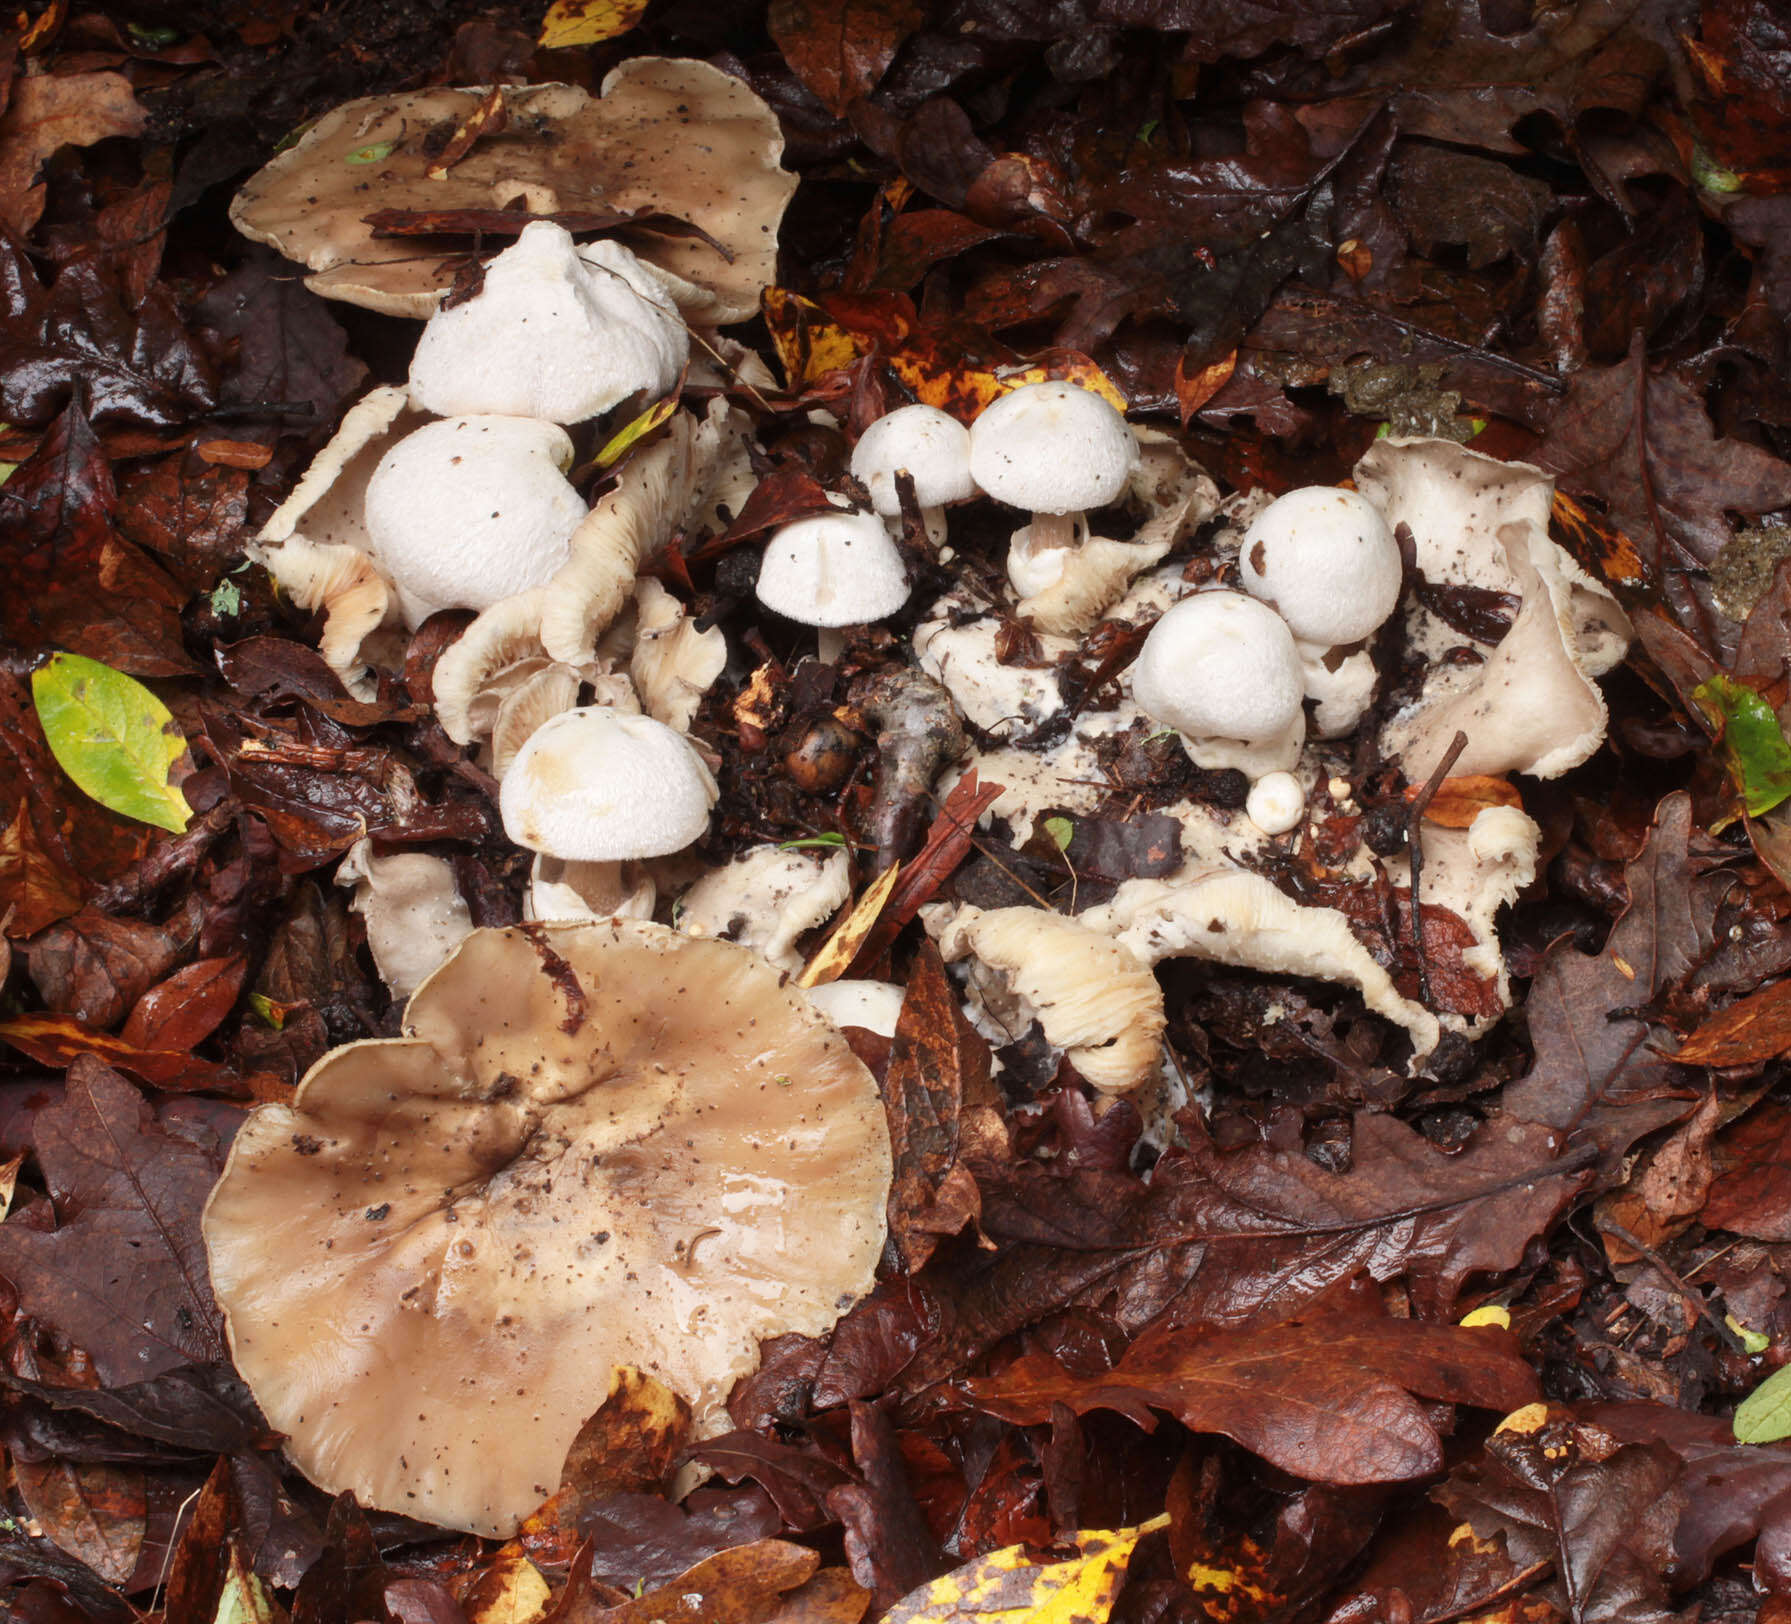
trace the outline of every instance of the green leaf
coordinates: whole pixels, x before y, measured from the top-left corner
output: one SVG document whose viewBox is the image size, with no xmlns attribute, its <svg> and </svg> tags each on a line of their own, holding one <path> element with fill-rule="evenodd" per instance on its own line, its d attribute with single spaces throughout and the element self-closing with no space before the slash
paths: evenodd
<svg viewBox="0 0 1791 1624">
<path fill-rule="evenodd" d="M 1074 835 L 1074 823 L 1067 817 L 1055 816 L 1044 819 L 1044 828 L 1060 851 L 1067 851 Z"/>
<path fill-rule="evenodd" d="M 171 768 L 187 747 L 169 711 L 146 687 L 124 674 L 83 656 L 58 653 L 31 675 L 34 704 L 53 756 L 75 784 L 95 801 L 124 816 L 176 833 L 185 831 L 192 814 L 181 790 L 170 781 Z"/>
<path fill-rule="evenodd" d="M 780 843 L 777 849 L 784 850 L 802 850 L 809 849 L 842 848 L 846 845 L 845 835 L 835 832 L 829 832 L 815 836 L 796 839 Z"/>
<path fill-rule="evenodd" d="M 1761 816 L 1791 796 L 1791 750 L 1771 705 L 1755 690 L 1720 673 L 1694 688 L 1692 696 L 1713 726 L 1720 729 L 1720 748 L 1744 809 L 1751 816 Z"/>
<path fill-rule="evenodd" d="M 1732 1314 L 1725 1314 L 1725 1324 L 1741 1341 L 1744 1351 L 1750 1355 L 1758 1355 L 1765 1352 L 1771 1346 L 1771 1338 L 1766 1334 L 1750 1328 L 1736 1319 Z"/>
<path fill-rule="evenodd" d="M 1791 1436 L 1791 1365 L 1773 1373 L 1740 1403 L 1733 1418 L 1734 1435 L 1741 1443 L 1773 1443 Z"/>
<path fill-rule="evenodd" d="M 365 165 L 381 162 L 393 154 L 400 142 L 394 138 L 364 146 L 347 155 L 344 161 L 352 165 Z"/>
</svg>

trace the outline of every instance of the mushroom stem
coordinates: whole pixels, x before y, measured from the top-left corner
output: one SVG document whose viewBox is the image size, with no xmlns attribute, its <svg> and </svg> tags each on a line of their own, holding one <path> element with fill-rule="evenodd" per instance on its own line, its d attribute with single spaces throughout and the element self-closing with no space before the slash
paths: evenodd
<svg viewBox="0 0 1791 1624">
<path fill-rule="evenodd" d="M 1080 512 L 1056 514 L 1039 512 L 1033 515 L 1029 524 L 1012 534 L 1007 564 L 1010 582 L 1021 597 L 1030 597 L 1047 588 L 1062 576 L 1067 555 L 1078 546 L 1085 532 L 1084 515 Z"/>
<path fill-rule="evenodd" d="M 865 834 L 876 845 L 876 868 L 880 873 L 892 862 L 910 856 L 920 842 L 930 808 L 930 791 L 939 773 L 967 749 L 967 740 L 948 691 L 931 677 L 916 669 L 902 669 L 859 680 L 851 689 L 850 703 L 877 727 L 878 764 L 871 803 L 865 818 Z"/>
<path fill-rule="evenodd" d="M 837 664 L 844 647 L 845 639 L 845 627 L 819 627 L 817 631 L 817 656 L 820 663 L 830 665 Z"/>
</svg>

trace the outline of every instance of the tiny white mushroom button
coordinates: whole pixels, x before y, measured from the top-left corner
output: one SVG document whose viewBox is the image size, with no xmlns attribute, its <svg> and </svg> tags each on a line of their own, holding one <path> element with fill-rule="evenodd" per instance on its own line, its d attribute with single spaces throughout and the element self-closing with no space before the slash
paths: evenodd
<svg viewBox="0 0 1791 1624">
<path fill-rule="evenodd" d="M 1299 639 L 1330 648 L 1366 638 L 1388 618 L 1398 600 L 1403 574 L 1399 546 L 1381 513 L 1359 493 L 1332 487 L 1308 487 L 1289 492 L 1271 503 L 1246 530 L 1239 552 L 1240 579 L 1245 590 L 1277 611 Z"/>
<path fill-rule="evenodd" d="M 592 706 L 560 713 L 534 732 L 519 751 L 500 787 L 500 808 L 507 836 L 521 846 L 562 859 L 601 862 L 663 855 L 683 849 L 702 835 L 719 791 L 705 764 L 682 734 L 647 717 Z"/>
<path fill-rule="evenodd" d="M 1292 830 L 1300 823 L 1305 808 L 1305 794 L 1299 781 L 1291 772 L 1280 771 L 1267 774 L 1253 783 L 1246 801 L 1246 814 L 1265 834 L 1276 836 Z"/>
</svg>

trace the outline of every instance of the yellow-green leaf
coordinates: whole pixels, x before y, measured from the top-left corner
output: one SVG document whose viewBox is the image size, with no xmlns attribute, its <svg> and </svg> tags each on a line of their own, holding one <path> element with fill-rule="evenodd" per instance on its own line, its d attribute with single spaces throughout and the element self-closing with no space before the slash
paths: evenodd
<svg viewBox="0 0 1791 1624">
<path fill-rule="evenodd" d="M 1773 1443 L 1791 1436 L 1791 1365 L 1776 1370 L 1737 1406 L 1732 1423 L 1734 1435 L 1741 1443 Z"/>
<path fill-rule="evenodd" d="M 554 0 L 544 18 L 537 44 L 546 49 L 574 48 L 603 42 L 630 31 L 642 19 L 649 0 Z"/>
<path fill-rule="evenodd" d="M 53 756 L 74 783 L 94 800 L 123 816 L 177 833 L 185 831 L 192 814 L 181 789 L 171 781 L 171 770 L 187 747 L 169 711 L 152 692 L 131 677 L 82 656 L 58 653 L 32 674 L 33 702 Z"/>
<path fill-rule="evenodd" d="M 678 407 L 678 399 L 675 393 L 659 400 L 621 429 L 598 452 L 595 460 L 598 467 L 607 468 L 613 465 L 638 441 L 668 420 Z"/>
<path fill-rule="evenodd" d="M 232 1539 L 228 1546 L 228 1564 L 214 1617 L 214 1624 L 274 1624 L 284 1615 L 275 1603 L 266 1585 L 246 1566 L 236 1541 Z"/>
<path fill-rule="evenodd" d="M 886 1616 L 882 1624 L 1031 1624 L 1106 1624 L 1135 1546 L 1144 1535 L 1168 1526 L 1167 1514 L 1131 1529 L 1081 1532 L 1075 1536 L 1079 1554 L 1067 1560 L 1040 1566 L 1029 1560 L 1024 1545 L 994 1551 L 908 1594 Z"/>
<path fill-rule="evenodd" d="M 365 165 L 382 162 L 396 150 L 399 144 L 398 139 L 389 139 L 364 146 L 347 155 L 344 161 L 351 165 Z"/>
<path fill-rule="evenodd" d="M 1791 750 L 1771 705 L 1755 689 L 1719 673 L 1693 689 L 1692 697 L 1720 733 L 1719 747 L 1743 806 L 1750 816 L 1759 817 L 1791 796 Z"/>
</svg>

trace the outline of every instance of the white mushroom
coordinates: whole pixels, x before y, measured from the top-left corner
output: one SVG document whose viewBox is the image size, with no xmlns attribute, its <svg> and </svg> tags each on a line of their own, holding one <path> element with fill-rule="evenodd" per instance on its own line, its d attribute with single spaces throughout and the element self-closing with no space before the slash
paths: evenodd
<svg viewBox="0 0 1791 1624">
<path fill-rule="evenodd" d="M 1385 621 L 1397 603 L 1403 578 L 1399 546 L 1382 514 L 1359 493 L 1334 487 L 1307 487 L 1291 491 L 1275 500 L 1252 522 L 1242 538 L 1238 562 L 1241 582 L 1247 592 L 1276 610 L 1300 641 L 1326 648 L 1361 642 Z"/>
<path fill-rule="evenodd" d="M 300 535 L 289 535 L 283 542 L 251 549 L 253 556 L 266 567 L 278 586 L 296 606 L 308 612 L 322 609 L 326 616 L 319 643 L 320 654 L 350 692 L 367 700 L 376 689 L 361 651 L 373 633 L 398 621 L 397 608 L 391 586 L 368 555 L 346 545 L 315 543 Z"/>
<path fill-rule="evenodd" d="M 978 486 L 995 499 L 1031 512 L 1032 521 L 1012 536 L 1008 561 L 1009 580 L 1022 599 L 1041 593 L 1062 575 L 1068 550 L 1078 545 L 1086 535 L 1084 511 L 1109 504 L 1121 494 L 1138 459 L 1138 446 L 1124 418 L 1097 394 L 1066 382 L 1048 381 L 1016 388 L 984 409 L 970 430 L 971 473 Z"/>
<path fill-rule="evenodd" d="M 854 449 L 850 465 L 852 474 L 867 488 L 874 510 L 885 519 L 900 520 L 900 503 L 895 477 L 898 472 L 906 472 L 914 482 L 916 500 L 930 540 L 938 547 L 946 540 L 944 505 L 968 500 L 978 492 L 970 472 L 969 431 L 951 415 L 925 404 L 912 404 L 892 411 L 869 426 Z"/>
<path fill-rule="evenodd" d="M 1303 817 L 1306 797 L 1301 781 L 1291 772 L 1280 771 L 1266 774 L 1251 786 L 1245 805 L 1246 815 L 1267 835 L 1276 836 L 1296 828 Z"/>
<path fill-rule="evenodd" d="M 881 521 L 871 514 L 840 511 L 816 515 L 784 526 L 774 532 L 766 546 L 756 588 L 760 603 L 791 620 L 828 631 L 877 620 L 898 611 L 908 599 L 909 585 L 902 557 Z"/>
<path fill-rule="evenodd" d="M 599 414 L 639 391 L 655 398 L 674 388 L 688 357 L 689 337 L 660 275 L 619 244 L 603 240 L 580 250 L 563 227 L 543 220 L 526 226 L 514 244 L 487 263 L 479 293 L 430 317 L 413 355 L 409 391 L 414 404 L 437 415 L 496 414 L 574 424 Z"/>
<path fill-rule="evenodd" d="M 1040 908 L 1020 907 L 984 911 L 968 905 L 959 908 L 939 937 L 940 952 L 950 961 L 972 955 L 988 971 L 994 972 L 1026 1021 L 1037 1018 L 1047 1038 L 1091 1085 L 1108 1092 L 1128 1091 L 1157 1076 L 1165 1019 L 1162 992 L 1149 967 L 1129 949 L 1073 919 Z"/>
<path fill-rule="evenodd" d="M 456 885 L 452 867 L 444 858 L 413 852 L 376 856 L 367 837 L 350 846 L 336 872 L 336 884 L 354 889 L 349 906 L 364 919 L 369 947 L 382 979 L 395 998 L 406 999 L 474 928 L 469 910 Z"/>
<path fill-rule="evenodd" d="M 1628 621 L 1609 594 L 1588 579 L 1547 533 L 1554 484 L 1534 466 L 1499 461 L 1445 440 L 1381 440 L 1356 464 L 1355 481 L 1393 528 L 1405 523 L 1413 535 L 1419 571 L 1435 584 L 1472 586 L 1515 595 L 1521 603 L 1510 629 L 1495 643 L 1476 642 L 1419 605 L 1408 614 L 1408 644 L 1431 659 L 1419 700 L 1395 716 L 1382 732 L 1383 754 L 1400 756 L 1407 777 L 1416 782 L 1427 776 L 1460 730 L 1469 741 L 1452 769 L 1457 775 L 1522 772 L 1546 779 L 1586 761 L 1604 737 L 1607 708 L 1593 678 L 1629 634 Z M 1463 646 L 1480 658 L 1465 663 L 1439 657 Z"/>
<path fill-rule="evenodd" d="M 1303 675 L 1291 633 L 1276 612 L 1238 593 L 1214 591 L 1197 593 L 1172 607 L 1153 626 L 1131 671 L 1133 693 L 1139 707 L 1152 718 L 1179 731 L 1190 758 L 1204 768 L 1238 768 L 1255 777 L 1293 767 L 1304 739 Z"/>
<path fill-rule="evenodd" d="M 825 922 L 850 895 L 848 863 L 843 849 L 821 854 L 761 845 L 698 880 L 680 897 L 675 916 L 677 928 L 690 935 L 725 939 L 748 947 L 792 975 L 804 962 L 795 944 L 803 934 Z"/>
<path fill-rule="evenodd" d="M 1169 881 L 1135 880 L 1125 882 L 1109 903 L 1079 916 L 1088 927 L 1109 934 L 1149 965 L 1168 957 L 1189 956 L 1279 974 L 1306 975 L 1357 986 L 1370 1009 L 1407 1029 L 1419 1055 L 1434 1049 L 1440 1030 L 1436 1016 L 1399 994 L 1386 970 L 1369 955 L 1338 910 L 1296 904 L 1262 876 L 1235 869 L 1197 870 Z"/>
<path fill-rule="evenodd" d="M 717 625 L 700 630 L 683 605 L 655 579 L 643 578 L 635 583 L 636 614 L 634 647 L 630 659 L 630 673 L 646 714 L 686 733 L 705 693 L 720 675 L 727 661 L 726 636 Z"/>
<path fill-rule="evenodd" d="M 652 919 L 657 896 L 655 881 L 640 863 L 629 861 L 595 862 L 569 861 L 538 853 L 532 863 L 529 887 L 524 896 L 524 917 L 530 921 L 623 918 Z"/>
<path fill-rule="evenodd" d="M 467 416 L 439 420 L 413 432 L 386 453 L 367 486 L 366 520 L 375 558 L 394 584 L 407 622 L 414 626 L 442 608 L 486 609 L 509 595 L 546 583 L 568 558 L 570 537 L 586 514 L 585 503 L 564 476 L 574 453 L 565 432 L 552 424 L 517 417 Z"/>
<path fill-rule="evenodd" d="M 719 791 L 706 765 L 683 735 L 649 718 L 593 706 L 561 712 L 533 733 L 518 753 L 500 787 L 500 807 L 507 836 L 521 846 L 565 859 L 607 861 L 654 856 L 681 850 L 702 835 Z"/>
</svg>

